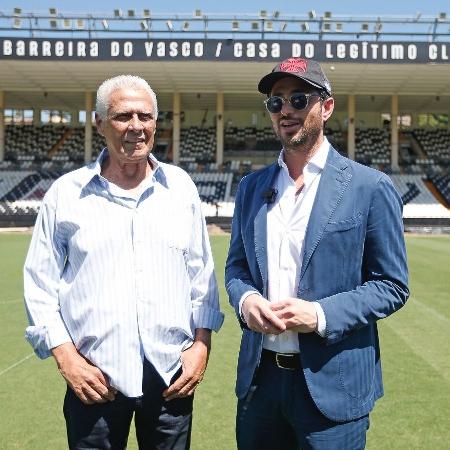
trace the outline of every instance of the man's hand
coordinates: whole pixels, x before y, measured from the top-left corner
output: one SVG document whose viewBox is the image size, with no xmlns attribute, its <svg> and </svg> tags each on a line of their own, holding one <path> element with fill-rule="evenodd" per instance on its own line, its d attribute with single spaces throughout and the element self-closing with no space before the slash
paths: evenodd
<svg viewBox="0 0 450 450">
<path fill-rule="evenodd" d="M 195 339 L 192 346 L 182 352 L 181 356 L 182 364 L 182 372 L 179 378 L 163 392 L 163 397 L 168 401 L 193 395 L 196 388 L 202 380 L 207 366 L 211 345 L 211 331 L 206 329 L 196 329 Z"/>
<path fill-rule="evenodd" d="M 317 314 L 315 306 L 310 302 L 295 298 L 288 298 L 276 303 L 271 303 L 270 307 L 273 312 L 285 325 L 286 329 L 301 333 L 309 333 L 317 330 Z"/>
<path fill-rule="evenodd" d="M 80 354 L 72 343 L 65 343 L 52 349 L 52 353 L 57 363 L 59 371 L 65 379 L 68 385 L 74 392 L 81 401 L 85 404 L 104 403 L 115 399 L 116 390 L 109 385 L 109 381 L 103 372 Z"/>
<path fill-rule="evenodd" d="M 252 294 L 245 298 L 242 304 L 242 313 L 244 320 L 249 328 L 254 331 L 260 332 L 266 334 L 273 334 L 277 335 L 286 330 L 286 325 L 271 309 L 269 302 L 258 294 Z"/>
</svg>

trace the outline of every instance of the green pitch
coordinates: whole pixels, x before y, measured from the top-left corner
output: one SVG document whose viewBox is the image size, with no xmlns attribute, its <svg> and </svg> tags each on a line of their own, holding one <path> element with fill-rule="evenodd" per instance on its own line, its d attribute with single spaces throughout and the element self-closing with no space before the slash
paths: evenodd
<svg viewBox="0 0 450 450">
<path fill-rule="evenodd" d="M 411 298 L 403 309 L 393 316 L 379 323 L 385 388 L 385 397 L 378 402 L 372 415 L 367 448 L 375 450 L 450 449 L 450 429 L 448 425 L 450 408 L 450 237 L 438 237 L 407 237 L 410 272 Z M 65 431 L 62 409 L 62 402 L 65 386 L 52 359 L 41 361 L 32 355 L 31 349 L 23 338 L 26 318 L 22 300 L 22 267 L 30 235 L 0 234 L 0 449 L 59 450 L 66 448 Z M 229 238 L 220 236 L 211 238 L 219 282 L 222 307 L 226 317 L 221 333 L 214 335 L 212 355 L 206 376 L 196 395 L 192 450 L 234 450 L 234 414 L 236 402 L 233 390 L 240 332 L 223 287 L 223 271 Z M 137 449 L 132 432 L 128 448 Z"/>
</svg>

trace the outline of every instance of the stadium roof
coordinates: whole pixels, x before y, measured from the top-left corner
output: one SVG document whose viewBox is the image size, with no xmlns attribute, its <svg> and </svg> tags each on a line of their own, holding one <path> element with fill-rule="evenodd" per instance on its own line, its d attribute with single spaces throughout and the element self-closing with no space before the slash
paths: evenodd
<svg viewBox="0 0 450 450">
<path fill-rule="evenodd" d="M 158 95 L 161 110 L 170 110 L 172 106 L 172 93 L 178 91 L 182 93 L 182 109 L 215 109 L 216 92 L 221 91 L 225 93 L 225 108 L 229 110 L 252 110 L 261 108 L 262 95 L 257 93 L 256 85 L 259 79 L 273 67 L 273 62 L 154 61 L 75 62 L 71 61 L 29 61 L 1 60 L 0 85 L 5 93 L 5 107 L 20 109 L 36 108 L 45 109 L 84 109 L 84 91 L 95 91 L 103 80 L 117 74 L 128 73 L 139 75 L 148 80 Z M 449 64 L 404 64 L 336 63 L 322 63 L 332 83 L 334 93 L 341 107 L 345 107 L 347 94 L 357 94 L 356 110 L 390 109 L 390 96 L 398 93 L 400 111 L 411 112 L 440 112 L 449 113 L 450 87 Z"/>
</svg>

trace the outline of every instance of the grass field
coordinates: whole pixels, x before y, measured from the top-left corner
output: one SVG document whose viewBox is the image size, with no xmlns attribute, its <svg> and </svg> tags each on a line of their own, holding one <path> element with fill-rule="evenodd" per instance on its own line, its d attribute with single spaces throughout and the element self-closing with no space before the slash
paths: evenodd
<svg viewBox="0 0 450 450">
<path fill-rule="evenodd" d="M 411 297 L 405 308 L 379 324 L 382 347 L 382 358 L 385 388 L 385 397 L 378 402 L 372 415 L 367 449 L 431 449 L 450 449 L 450 237 L 424 237 L 408 236 L 407 241 L 409 258 Z M 59 450 L 66 448 L 65 429 L 62 413 L 62 400 L 65 386 L 51 358 L 42 362 L 32 355 L 31 349 L 23 338 L 26 321 L 22 299 L 22 267 L 30 236 L 21 234 L 3 234 L 0 238 L 0 450 L 20 449 Z M 213 349 L 206 378 L 196 394 L 192 450 L 234 450 L 234 412 L 235 408 L 234 385 L 236 361 L 240 332 L 223 287 L 223 270 L 229 237 L 219 236 L 211 238 L 219 282 L 222 308 L 227 318 L 220 333 L 214 336 Z M 128 448 L 137 449 L 132 432 Z"/>
</svg>

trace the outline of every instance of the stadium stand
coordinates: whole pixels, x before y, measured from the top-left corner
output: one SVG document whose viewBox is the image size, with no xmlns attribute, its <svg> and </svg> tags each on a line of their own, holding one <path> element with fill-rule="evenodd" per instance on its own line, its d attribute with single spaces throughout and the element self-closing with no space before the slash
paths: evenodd
<svg viewBox="0 0 450 450">
<path fill-rule="evenodd" d="M 445 201 L 448 207 L 450 207 L 450 172 L 445 174 L 437 174 L 431 175 L 429 179 L 434 186 Z"/>
<path fill-rule="evenodd" d="M 428 189 L 420 175 L 391 175 L 393 182 L 401 196 L 404 204 L 404 218 L 450 218 L 450 211 L 440 203 L 438 201 Z"/>
<path fill-rule="evenodd" d="M 225 151 L 236 150 L 242 150 L 249 151 L 253 150 L 258 151 L 270 151 L 279 149 L 280 145 L 279 141 L 275 137 L 272 128 L 266 127 L 258 129 L 254 127 L 245 127 L 241 128 L 237 127 L 229 127 L 225 130 L 224 143 L 224 147 Z"/>
<path fill-rule="evenodd" d="M 63 173 L 81 166 L 84 162 L 84 127 L 26 126 L 8 126 L 8 144 L 17 139 L 14 145 L 8 145 L 8 159 L 0 163 L 0 215 L 4 224 L 10 216 L 10 223 L 20 225 L 33 223 L 43 197 L 53 181 Z M 442 172 L 441 167 L 448 167 L 446 145 L 438 145 L 439 151 L 433 153 L 433 133 L 428 130 L 416 130 L 404 134 L 399 153 L 402 174 L 390 174 L 403 200 L 405 228 L 415 231 L 419 230 L 414 224 L 411 228 L 407 223 L 427 225 L 433 220 L 445 228 L 450 218 L 450 174 Z M 205 216 L 214 221 L 222 221 L 221 228 L 228 229 L 230 224 L 224 219 L 232 216 L 234 211 L 234 196 L 241 177 L 260 167 L 249 158 L 241 160 L 231 159 L 220 166 L 214 161 L 215 145 L 215 132 L 213 128 L 189 127 L 181 132 L 189 143 L 182 146 L 180 165 L 188 172 L 197 186 Z M 389 132 L 381 129 L 357 129 L 356 159 L 363 163 L 382 169 L 389 173 Z M 269 128 L 257 130 L 250 127 L 235 128 L 235 138 L 228 136 L 227 145 L 240 148 L 239 153 L 253 155 L 259 151 L 266 151 L 270 146 L 275 156 L 279 151 L 280 143 L 273 138 L 273 131 Z M 156 137 L 155 151 L 160 141 L 158 158 L 165 161 L 171 146 L 170 130 L 162 130 Z M 345 154 L 345 137 L 343 132 L 327 129 L 327 134 L 331 143 Z M 104 139 L 93 129 L 93 159 L 105 145 Z M 426 183 L 433 186 L 441 197 L 441 204 L 430 191 Z M 447 143 L 448 133 L 441 132 L 442 141 Z"/>
<path fill-rule="evenodd" d="M 181 130 L 180 143 L 181 143 L 180 154 L 180 162 L 198 162 L 203 163 L 214 162 L 215 157 L 216 139 L 216 130 L 212 127 L 200 128 L 202 127 L 192 126 Z"/>
<path fill-rule="evenodd" d="M 434 172 L 450 166 L 450 133 L 448 130 L 440 129 L 433 130 L 419 129 L 415 129 L 412 133 L 413 136 L 417 141 L 427 158 L 416 160 L 417 164 L 433 169 Z"/>
<path fill-rule="evenodd" d="M 231 201 L 230 195 L 233 178 L 233 173 L 205 172 L 207 173 L 190 173 L 190 174 L 198 189 L 200 197 L 203 201 L 208 203 L 227 202 Z"/>
<path fill-rule="evenodd" d="M 369 128 L 363 129 L 360 128 L 356 129 L 355 140 L 356 145 L 355 158 L 358 162 L 389 172 L 390 158 L 390 151 L 389 132 L 383 129 Z"/>
<path fill-rule="evenodd" d="M 398 191 L 404 200 L 404 205 L 411 202 L 416 203 L 430 203 L 437 204 L 439 203 L 433 196 L 424 183 L 420 175 L 390 175 Z"/>
<path fill-rule="evenodd" d="M 84 127 L 15 125 L 8 125 L 6 129 L 6 159 L 0 166 L 0 199 L 2 214 L 35 214 L 39 207 L 39 202 L 53 181 L 63 173 L 81 166 L 84 162 Z M 439 203 L 424 183 L 423 178 L 427 172 L 429 180 L 449 206 L 450 202 L 450 175 L 441 173 L 439 169 L 449 165 L 450 134 L 444 130 L 431 131 L 422 129 L 416 129 L 411 132 L 404 133 L 400 149 L 400 159 L 402 171 L 410 175 L 391 175 L 405 205 L 405 216 L 422 217 L 449 217 L 448 210 Z M 215 144 L 215 129 L 192 126 L 181 130 L 181 165 L 188 171 L 196 184 L 201 198 L 212 215 L 224 214 L 227 208 L 232 212 L 232 203 L 239 180 L 257 167 L 249 160 L 228 160 L 221 166 L 214 162 Z M 272 129 L 268 127 L 257 129 L 253 127 L 228 127 L 225 132 L 225 157 L 228 150 L 239 150 L 242 154 L 270 150 L 278 152 L 281 144 L 274 138 Z M 384 169 L 389 168 L 389 132 L 383 129 L 368 128 L 356 130 L 356 159 L 362 163 Z M 159 157 L 164 160 L 171 145 L 170 130 L 162 130 L 156 137 L 156 143 L 160 142 Z M 326 132 L 331 142 L 339 149 L 345 148 L 345 133 L 327 128 Z M 105 145 L 104 139 L 93 129 L 93 159 Z M 414 152 L 415 145 L 421 148 Z"/>
<path fill-rule="evenodd" d="M 30 175 L 33 172 L 25 171 L 0 171 L 0 201 L 11 191 L 18 185 L 22 182 L 23 179 Z"/>
<path fill-rule="evenodd" d="M 52 151 L 63 138 L 68 128 L 61 126 L 56 126 L 48 124 L 40 126 L 28 125 L 10 125 L 6 126 L 5 135 L 5 159 L 10 161 L 25 169 L 32 166 L 34 162 L 38 163 L 50 160 Z"/>
</svg>

